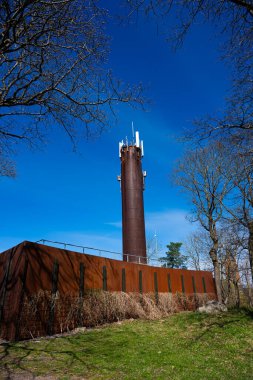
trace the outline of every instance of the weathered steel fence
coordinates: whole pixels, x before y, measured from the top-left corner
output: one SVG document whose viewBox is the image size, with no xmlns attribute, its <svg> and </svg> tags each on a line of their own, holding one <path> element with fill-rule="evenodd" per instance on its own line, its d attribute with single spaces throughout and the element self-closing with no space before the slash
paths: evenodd
<svg viewBox="0 0 253 380">
<path fill-rule="evenodd" d="M 49 335 L 54 332 L 54 305 L 58 295 L 69 295 L 77 298 L 83 296 L 87 290 L 97 290 L 139 293 L 153 293 L 158 301 L 158 293 L 181 293 L 186 295 L 207 294 L 212 298 L 216 298 L 215 286 L 211 272 L 173 269 L 162 268 L 132 263 L 70 251 L 32 242 L 24 242 L 0 255 L 0 309 L 1 337 L 12 340 L 20 337 L 21 324 L 20 319 L 24 302 L 24 297 L 30 297 L 43 291 L 50 294 L 50 303 L 48 313 L 44 315 L 42 310 L 38 320 L 30 321 L 37 325 L 33 328 L 38 331 L 46 330 Z"/>
</svg>

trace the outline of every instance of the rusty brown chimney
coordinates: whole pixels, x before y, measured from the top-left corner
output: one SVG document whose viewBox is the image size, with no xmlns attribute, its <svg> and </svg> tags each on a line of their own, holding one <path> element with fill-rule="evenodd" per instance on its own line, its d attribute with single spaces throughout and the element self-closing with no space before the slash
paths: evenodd
<svg viewBox="0 0 253 380">
<path fill-rule="evenodd" d="M 139 132 L 135 132 L 135 140 L 129 145 L 127 140 L 119 143 L 119 155 L 121 159 L 121 174 L 118 178 L 121 182 L 122 206 L 122 224 L 123 246 L 123 260 L 126 261 L 147 264 L 146 249 L 145 227 L 144 214 L 143 192 L 144 188 L 144 179 L 147 173 L 142 171 L 142 165 L 141 161 L 144 154 L 143 143 L 139 138 Z"/>
</svg>

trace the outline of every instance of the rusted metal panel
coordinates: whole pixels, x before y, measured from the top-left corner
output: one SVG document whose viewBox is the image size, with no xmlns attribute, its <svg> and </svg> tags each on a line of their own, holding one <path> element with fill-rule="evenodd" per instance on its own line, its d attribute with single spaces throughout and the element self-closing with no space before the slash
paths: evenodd
<svg viewBox="0 0 253 380">
<path fill-rule="evenodd" d="M 145 227 L 144 214 L 143 191 L 143 176 L 141 160 L 141 148 L 134 146 L 124 146 L 121 151 L 121 181 L 122 203 L 122 223 L 123 245 L 123 261 L 146 263 L 146 248 Z"/>
</svg>

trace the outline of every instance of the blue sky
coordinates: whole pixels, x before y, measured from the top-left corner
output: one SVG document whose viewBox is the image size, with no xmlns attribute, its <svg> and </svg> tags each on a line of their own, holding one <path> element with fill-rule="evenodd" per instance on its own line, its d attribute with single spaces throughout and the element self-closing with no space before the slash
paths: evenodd
<svg viewBox="0 0 253 380">
<path fill-rule="evenodd" d="M 141 82 L 147 87 L 146 94 L 152 101 L 147 107 L 147 111 L 134 110 L 126 106 L 118 106 L 118 125 L 103 133 L 99 138 L 88 141 L 80 141 L 78 152 L 74 154 L 69 140 L 63 133 L 55 131 L 49 135 L 48 144 L 36 152 L 22 148 L 17 152 L 17 179 L 0 178 L 1 209 L 0 238 L 0 252 L 24 240 L 36 241 L 43 238 L 111 250 L 121 251 L 121 196 L 117 176 L 120 172 L 120 163 L 118 155 L 118 142 L 127 136 L 131 137 L 131 122 L 134 122 L 135 129 L 140 131 L 140 135 L 144 142 L 145 155 L 143 161 L 143 169 L 147 171 L 146 186 L 144 197 L 147 236 L 152 237 L 156 231 L 160 243 L 164 248 L 171 241 L 183 241 L 194 227 L 185 218 L 191 207 L 185 198 L 176 187 L 171 184 L 170 177 L 175 162 L 182 153 L 183 147 L 176 140 L 185 128 L 190 128 L 192 119 L 223 109 L 225 98 L 228 94 L 230 75 L 229 69 L 219 58 L 219 41 L 210 25 L 196 25 L 187 37 L 183 47 L 173 54 L 163 35 L 158 33 L 154 22 L 145 20 L 140 16 L 137 24 L 122 26 L 111 20 L 108 30 L 112 38 L 110 59 L 108 63 L 113 70 L 115 75 L 127 82 Z"/>
</svg>

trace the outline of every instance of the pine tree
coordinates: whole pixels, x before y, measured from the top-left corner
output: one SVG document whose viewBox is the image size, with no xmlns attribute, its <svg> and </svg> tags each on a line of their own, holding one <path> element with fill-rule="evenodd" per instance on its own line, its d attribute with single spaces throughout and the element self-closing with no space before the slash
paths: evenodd
<svg viewBox="0 0 253 380">
<path fill-rule="evenodd" d="M 163 263 L 162 267 L 169 268 L 176 268 L 187 269 L 186 265 L 187 259 L 187 257 L 183 255 L 180 251 L 182 244 L 183 243 L 177 242 L 170 242 L 170 244 L 166 246 L 169 249 L 166 253 L 166 257 L 163 257 L 159 260 L 163 262 Z"/>
</svg>

